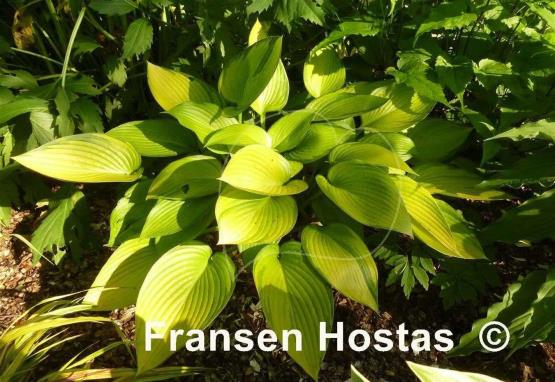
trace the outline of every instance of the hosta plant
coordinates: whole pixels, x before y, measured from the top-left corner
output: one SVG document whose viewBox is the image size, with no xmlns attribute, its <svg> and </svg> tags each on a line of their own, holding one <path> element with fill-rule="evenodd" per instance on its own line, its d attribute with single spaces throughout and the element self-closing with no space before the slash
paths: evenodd
<svg viewBox="0 0 555 382">
<path fill-rule="evenodd" d="M 445 165 L 423 163 L 415 167 L 409 165 L 405 143 L 431 111 L 437 102 L 417 92 L 405 83 L 391 79 L 375 82 L 346 82 L 344 65 L 333 45 L 315 48 L 304 62 L 303 79 L 307 92 L 303 107 L 288 107 L 290 84 L 282 60 L 282 37 L 267 36 L 268 27 L 257 21 L 249 39 L 249 46 L 225 62 L 217 84 L 209 84 L 197 78 L 149 63 L 147 69 L 150 92 L 163 111 L 157 119 L 131 121 L 103 133 L 88 133 L 59 138 L 12 159 L 25 167 L 55 179 L 79 183 L 124 182 L 130 185 L 111 213 L 109 246 L 116 248 L 96 278 L 83 302 L 94 310 L 110 310 L 136 304 L 136 349 L 140 376 L 162 364 L 171 354 L 168 344 L 171 328 L 204 330 L 214 321 L 231 297 L 239 268 L 252 273 L 268 326 L 274 330 L 297 329 L 303 333 L 303 351 L 288 346 L 290 355 L 312 378 L 317 379 L 324 352 L 319 349 L 318 334 L 319 323 L 333 324 L 333 289 L 377 312 L 379 308 L 378 273 L 373 257 L 376 243 L 392 237 L 418 241 L 438 256 L 470 260 L 487 258 L 471 226 L 457 209 L 435 195 L 485 200 L 505 199 L 509 196 L 492 186 L 474 187 L 483 180 L 478 173 Z M 165 327 L 153 330 L 164 339 L 155 343 L 153 351 L 145 351 L 144 340 L 147 322 L 165 322 Z M 183 336 L 177 340 L 177 349 L 183 347 L 187 338 Z M 402 61 L 391 73 L 398 76 L 403 68 Z M 463 137 L 465 129 L 455 129 Z"/>
</svg>

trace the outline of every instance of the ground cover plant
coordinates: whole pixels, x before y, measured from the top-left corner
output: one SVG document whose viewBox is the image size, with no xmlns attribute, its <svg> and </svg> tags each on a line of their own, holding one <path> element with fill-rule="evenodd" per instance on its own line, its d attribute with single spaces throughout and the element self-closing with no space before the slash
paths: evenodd
<svg viewBox="0 0 555 382">
<path fill-rule="evenodd" d="M 401 295 L 399 318 L 422 295 L 434 301 L 433 309 L 457 329 L 455 345 L 441 360 L 470 360 L 472 370 L 398 362 L 392 375 L 357 363 L 352 378 L 375 380 L 552 380 L 555 370 L 555 265 L 553 253 L 555 234 L 555 123 L 552 112 L 555 101 L 555 5 L 546 1 L 376 1 L 286 0 L 222 1 L 118 0 L 66 1 L 36 0 L 3 3 L 0 42 L 0 221 L 10 251 L 26 251 L 35 267 L 49 267 L 62 274 L 67 263 L 82 264 L 95 258 L 99 268 L 84 290 L 71 281 L 61 297 L 50 295 L 36 307 L 29 306 L 4 327 L 0 340 L 0 381 L 41 380 L 164 380 L 181 377 L 219 378 L 226 361 L 217 368 L 176 362 L 173 354 L 191 352 L 191 336 L 172 337 L 171 328 L 198 331 L 212 329 L 229 305 L 249 294 L 264 318 L 262 325 L 276 331 L 299 329 L 303 339 L 302 350 L 295 347 L 296 337 L 277 338 L 298 379 L 347 380 L 345 371 L 323 377 L 326 352 L 319 342 L 320 322 L 331 332 L 344 303 L 361 310 L 367 320 L 388 316 L 394 294 Z M 49 364 L 48 356 L 76 340 L 90 325 L 110 326 L 118 336 Z M 487 368 L 492 359 L 505 366 L 532 349 L 544 349 L 546 364 L 520 378 Z M 497 355 L 480 345 L 481 330 L 492 320 L 508 326 L 508 347 Z M 18 212 L 33 210 L 30 233 L 12 225 Z M 292 377 L 261 370 L 249 359 L 256 377 L 275 381 Z M 131 311 L 131 330 L 126 330 L 113 314 Z M 145 339 L 151 331 L 161 338 L 147 351 Z M 121 350 L 126 362 L 110 362 L 110 354 Z M 461 324 L 448 319 L 458 311 L 468 314 Z M 341 360 L 347 373 L 352 361 Z M 97 255 L 109 248 L 107 260 Z M 7 308 L 14 297 L 2 298 Z"/>
</svg>

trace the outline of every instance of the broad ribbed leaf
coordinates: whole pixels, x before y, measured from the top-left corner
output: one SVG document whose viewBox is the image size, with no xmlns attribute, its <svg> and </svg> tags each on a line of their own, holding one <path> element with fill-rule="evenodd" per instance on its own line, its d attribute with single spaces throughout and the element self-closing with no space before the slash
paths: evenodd
<svg viewBox="0 0 555 382">
<path fill-rule="evenodd" d="M 308 132 L 310 127 L 310 123 L 313 117 L 313 112 L 306 110 L 299 110 L 284 116 L 277 120 L 268 131 L 268 133 L 272 139 L 272 147 L 277 151 L 282 152 L 290 150 L 299 145 Z"/>
<path fill-rule="evenodd" d="M 59 138 L 35 149 L 13 158 L 14 160 L 36 172 L 59 180 L 84 183 L 115 182 L 130 182 L 136 180 L 141 174 L 141 157 L 133 147 L 127 143 L 103 134 L 88 133 Z"/>
<path fill-rule="evenodd" d="M 417 159 L 423 161 L 441 161 L 455 154 L 460 147 L 464 144 L 472 129 L 453 122 L 441 119 L 431 118 L 420 122 L 408 131 L 408 135 L 415 145 L 415 150 L 413 150 L 413 156 Z"/>
<path fill-rule="evenodd" d="M 302 246 L 311 263 L 330 284 L 344 295 L 378 312 L 378 271 L 372 255 L 360 237 L 346 225 L 340 224 L 333 224 L 323 227 L 312 225 L 305 227 L 302 233 Z"/>
<path fill-rule="evenodd" d="M 555 142 L 555 122 L 543 119 L 538 121 L 527 123 L 517 128 L 513 128 L 485 140 L 506 139 L 510 139 L 514 141 L 520 141 L 526 139 L 541 139 L 553 142 Z"/>
<path fill-rule="evenodd" d="M 383 132 L 398 132 L 410 127 L 425 118 L 432 109 L 435 104 L 435 102 L 422 98 L 411 88 L 402 84 L 395 84 L 392 80 L 384 81 L 360 85 L 369 94 L 389 99 L 382 105 L 369 112 L 362 115 L 362 125 L 368 129 L 372 129 Z"/>
<path fill-rule="evenodd" d="M 336 92 L 327 94 L 311 101 L 305 108 L 314 112 L 314 121 L 323 121 L 325 122 L 344 119 L 361 115 L 371 110 L 378 108 L 387 101 L 384 97 L 379 97 L 374 95 L 360 94 L 355 94 L 343 91 Z"/>
<path fill-rule="evenodd" d="M 310 163 L 326 156 L 334 147 L 355 138 L 355 133 L 353 129 L 327 124 L 312 124 L 303 140 L 292 150 L 283 154 L 287 159 L 297 161 L 303 163 Z"/>
<path fill-rule="evenodd" d="M 479 175 L 460 168 L 438 163 L 428 163 L 414 168 L 418 176 L 416 180 L 432 194 L 438 194 L 460 198 L 474 200 L 491 200 L 510 199 L 511 196 L 502 191 L 478 185 L 483 181 Z"/>
<path fill-rule="evenodd" d="M 488 242 L 499 241 L 509 243 L 515 243 L 520 240 L 537 241 L 550 238 L 555 240 L 555 190 L 549 190 L 537 197 L 528 200 L 519 206 L 508 210 L 502 217 L 486 227 L 481 233 L 480 238 Z"/>
<path fill-rule="evenodd" d="M 496 172 L 493 176 L 483 182 L 483 186 L 493 186 L 510 185 L 516 187 L 526 184 L 533 184 L 537 183 L 544 184 L 555 180 L 555 148 L 551 147 L 543 150 L 535 150 L 532 154 L 521 159 L 512 164 L 507 164 L 501 170 Z"/>
<path fill-rule="evenodd" d="M 335 91 L 339 89 L 344 85 L 346 77 L 346 72 L 345 67 L 333 48 L 325 48 L 311 53 L 304 64 L 303 73 L 303 78 L 304 84 L 309 94 L 316 98 Z"/>
<path fill-rule="evenodd" d="M 383 166 L 400 170 L 411 173 L 415 173 L 396 153 L 378 145 L 359 142 L 350 142 L 338 146 L 330 152 L 329 159 L 330 163 L 335 163 L 345 161 L 353 161 L 360 163 L 378 166 Z"/>
<path fill-rule="evenodd" d="M 23 114 L 35 111 L 43 111 L 43 112 L 48 110 L 48 105 L 47 101 L 37 98 L 27 97 L 23 97 L 19 96 L 21 97 L 16 97 L 10 102 L 1 105 L 0 118 L 0 125 L 2 125 L 13 118 Z"/>
<path fill-rule="evenodd" d="M 307 185 L 304 181 L 298 180 L 290 180 L 300 169 L 298 165 L 294 165 L 275 151 L 268 147 L 260 145 L 252 145 L 241 149 L 234 154 L 225 168 L 220 180 L 225 182 L 236 188 L 246 191 L 263 195 L 290 195 L 300 193 L 307 189 Z"/>
<path fill-rule="evenodd" d="M 269 112 L 278 111 L 283 109 L 287 103 L 289 95 L 289 81 L 283 62 L 279 60 L 275 71 L 270 81 L 262 92 L 251 105 L 251 108 L 255 110 L 259 115 L 263 115 Z M 257 19 L 249 35 L 249 46 L 260 40 L 268 37 L 268 31 L 270 27 L 270 23 L 265 22 L 261 22 Z"/>
<path fill-rule="evenodd" d="M 140 237 L 144 238 L 150 238 L 171 235 L 178 232 L 183 236 L 183 240 L 196 238 L 214 219 L 214 209 L 215 197 L 209 196 L 201 198 L 191 199 L 183 201 L 175 200 L 158 199 L 156 203 L 149 213 L 142 229 Z"/>
<path fill-rule="evenodd" d="M 349 162 L 343 162 L 335 165 L 329 170 L 327 178 L 321 175 L 317 175 L 316 180 L 322 192 L 342 210 L 355 220 L 367 226 L 396 231 L 407 234 L 412 234 L 410 218 L 395 184 L 385 169 Z"/>
<path fill-rule="evenodd" d="M 219 104 L 219 97 L 207 84 L 200 80 L 185 75 L 185 74 L 155 65 L 149 62 L 147 65 L 147 76 L 149 89 L 157 102 L 164 110 L 169 110 L 186 101 L 191 101 L 201 103 L 214 103 Z"/>
<path fill-rule="evenodd" d="M 458 216 L 456 211 L 447 211 L 447 216 L 439 206 L 439 202 L 431 195 L 427 189 L 410 178 L 404 176 L 400 176 L 395 178 L 405 206 L 412 220 L 412 226 L 414 234 L 427 245 L 441 253 L 449 256 L 472 259 L 486 258 L 482 251 L 475 250 L 474 242 L 468 243 L 464 241 L 466 238 L 474 240 L 474 237 L 467 228 L 459 226 L 464 223 L 462 217 Z M 453 234 L 451 226 L 455 228 L 458 235 Z"/>
<path fill-rule="evenodd" d="M 136 349 L 139 375 L 163 363 L 173 352 L 169 351 L 170 329 L 182 329 L 186 332 L 191 329 L 202 330 L 209 326 L 225 306 L 231 296 L 235 283 L 235 267 L 231 259 L 226 254 L 218 253 L 213 255 L 210 246 L 198 243 L 178 246 L 167 252 L 157 261 L 148 273 L 139 293 L 136 309 Z M 145 348 L 145 326 L 147 322 L 164 322 L 164 326 L 152 328 L 153 332 L 163 336 L 163 340 L 152 340 L 152 350 L 147 352 Z M 187 335 L 177 338 L 177 348 L 183 348 L 187 339 Z"/>
<path fill-rule="evenodd" d="M 281 37 L 268 37 L 257 42 L 250 46 L 234 57 L 225 64 L 220 76 L 218 85 L 221 94 L 229 101 L 236 104 L 241 108 L 245 108 L 256 100 L 264 90 L 272 78 L 280 60 L 282 41 Z"/>
<path fill-rule="evenodd" d="M 216 179 L 222 174 L 222 168 L 220 162 L 213 157 L 201 155 L 193 155 L 172 162 L 162 169 L 153 181 L 148 192 L 148 198 L 155 198 L 179 200 L 190 199 L 217 193 L 221 183 Z"/>
<path fill-rule="evenodd" d="M 379 145 L 397 153 L 404 161 L 411 159 L 414 148 L 414 143 L 410 138 L 403 134 L 399 133 L 373 133 L 367 134 L 360 139 L 360 142 L 369 143 Z"/>
<path fill-rule="evenodd" d="M 148 272 L 160 255 L 155 245 L 148 239 L 133 239 L 123 243 L 110 257 L 99 272 L 83 300 L 83 304 L 88 304 L 93 305 L 94 309 L 101 310 L 109 310 L 126 307 L 135 303 L 141 286 Z"/>
<path fill-rule="evenodd" d="M 285 243 L 280 249 L 276 244 L 266 246 L 261 250 L 255 259 L 253 273 L 256 286 L 268 326 L 278 334 L 278 338 L 283 344 L 283 340 L 280 335 L 283 330 L 299 330 L 302 334 L 302 351 L 296 351 L 295 336 L 288 336 L 288 354 L 316 381 L 325 352 L 320 350 L 319 326 L 321 322 L 326 323 L 326 329 L 330 330 L 333 318 L 333 304 L 331 288 L 327 285 L 309 264 L 307 258 L 302 252 L 300 243 L 294 242 Z"/>
<path fill-rule="evenodd" d="M 210 133 L 227 126 L 238 124 L 238 121 L 234 118 L 224 116 L 219 106 L 211 103 L 198 103 L 190 101 L 186 101 L 171 109 L 169 113 L 177 119 L 179 123 L 195 133 L 200 141 L 204 143 L 206 138 Z"/>
<path fill-rule="evenodd" d="M 127 122 L 108 131 L 107 135 L 128 143 L 134 147 L 140 155 L 147 157 L 167 157 L 192 151 L 196 146 L 195 137 L 190 131 L 186 130 L 175 121 L 171 120 L 157 119 L 159 120 L 148 120 Z"/>
<path fill-rule="evenodd" d="M 255 144 L 264 145 L 270 147 L 272 143 L 272 140 L 270 136 L 264 129 L 252 124 L 238 124 L 224 127 L 215 131 L 206 137 L 205 146 L 213 152 L 223 154 L 230 153 L 234 153 L 243 147 Z"/>
<path fill-rule="evenodd" d="M 443 369 L 422 365 L 407 361 L 408 366 L 411 369 L 421 382 L 439 382 L 437 381 L 446 382 L 501 382 L 503 381 L 481 374 L 455 371 L 453 370 Z"/>
<path fill-rule="evenodd" d="M 215 212 L 219 230 L 219 239 L 218 244 L 237 244 L 270 243 L 276 242 L 292 230 L 297 219 L 297 206 L 295 200 L 289 196 L 268 196 L 258 195 L 235 189 L 227 186 L 219 196 L 215 208 Z"/>
</svg>

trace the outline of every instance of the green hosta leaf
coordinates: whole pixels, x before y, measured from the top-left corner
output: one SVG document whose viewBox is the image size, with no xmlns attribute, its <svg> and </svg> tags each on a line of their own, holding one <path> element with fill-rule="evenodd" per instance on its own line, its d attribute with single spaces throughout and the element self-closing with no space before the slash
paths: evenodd
<svg viewBox="0 0 555 382">
<path fill-rule="evenodd" d="M 506 325 L 510 334 L 509 346 L 512 350 L 509 356 L 516 350 L 536 341 L 543 341 L 550 338 L 555 332 L 555 323 L 552 318 L 552 310 L 555 305 L 555 268 L 546 271 L 537 271 L 530 273 L 524 278 L 510 285 L 502 300 L 490 306 L 485 317 L 474 322 L 471 331 L 462 336 L 459 343 L 449 354 L 453 356 L 462 356 L 477 352 L 486 352 L 479 340 L 479 334 L 484 325 L 493 321 L 498 321 Z M 500 335 L 499 340 L 504 341 L 506 336 Z"/>
<path fill-rule="evenodd" d="M 488 140 L 493 140 L 506 138 L 515 141 L 520 141 L 526 139 L 541 139 L 550 141 L 555 143 L 555 122 L 554 122 L 543 119 L 542 120 L 527 123 L 517 128 L 513 128 L 504 132 L 487 139 Z"/>
<path fill-rule="evenodd" d="M 136 180 L 141 174 L 141 157 L 131 145 L 104 134 L 88 133 L 59 138 L 35 149 L 13 158 L 19 163 L 40 174 L 65 181 L 89 183 L 108 182 L 130 182 Z"/>
<path fill-rule="evenodd" d="M 243 147 L 255 144 L 271 147 L 272 143 L 272 138 L 265 130 L 255 125 L 249 124 L 238 124 L 224 127 L 211 133 L 206 137 L 205 146 L 215 153 L 225 154 L 230 153 L 234 153 Z"/>
<path fill-rule="evenodd" d="M 161 170 L 152 183 L 148 192 L 148 198 L 155 198 L 181 200 L 200 197 L 217 193 L 220 187 L 219 181 L 216 179 L 222 174 L 222 168 L 220 162 L 213 157 L 201 155 L 194 155 L 177 160 L 169 164 Z"/>
<path fill-rule="evenodd" d="M 212 103 L 219 104 L 219 97 L 209 86 L 202 81 L 188 76 L 182 73 L 161 67 L 148 62 L 147 67 L 147 76 L 149 89 L 157 102 L 164 110 L 171 110 L 176 106 L 186 101 L 191 101 L 199 103 Z"/>
<path fill-rule="evenodd" d="M 316 180 L 322 192 L 342 210 L 355 220 L 367 226 L 396 231 L 407 234 L 412 232 L 410 218 L 394 182 L 384 169 L 350 162 L 342 162 L 335 165 L 329 170 L 327 178 L 321 175 L 317 175 Z"/>
<path fill-rule="evenodd" d="M 198 103 L 190 101 L 186 101 L 169 110 L 169 113 L 177 119 L 179 123 L 195 133 L 200 141 L 204 143 L 208 135 L 217 130 L 227 126 L 238 124 L 238 121 L 234 118 L 224 116 L 219 106 L 211 103 Z"/>
<path fill-rule="evenodd" d="M 36 98 L 26 97 L 16 97 L 11 101 L 2 105 L 0 112 L 0 126 L 12 119 L 20 115 L 31 112 L 36 111 L 43 111 L 43 112 L 48 110 L 48 104 L 45 100 Z"/>
<path fill-rule="evenodd" d="M 213 254 L 209 246 L 197 242 L 189 245 L 177 246 L 163 255 L 154 265 L 148 273 L 139 293 L 136 309 L 136 348 L 139 375 L 163 363 L 172 353 L 169 348 L 170 330 L 180 328 L 186 332 L 191 329 L 202 330 L 209 326 L 225 306 L 231 296 L 235 283 L 235 267 L 232 261 L 227 255 L 220 253 Z M 147 352 L 145 348 L 146 322 L 165 322 L 162 328 L 152 328 L 153 332 L 163 336 L 163 340 L 152 340 L 152 350 Z M 183 348 L 188 336 L 180 336 L 177 340 L 177 348 Z"/>
<path fill-rule="evenodd" d="M 152 44 L 153 36 L 153 28 L 149 21 L 144 18 L 140 18 L 133 21 L 129 26 L 125 34 L 123 44 L 123 58 L 126 59 L 132 58 L 133 56 L 141 54 L 148 50 Z"/>
<path fill-rule="evenodd" d="M 372 95 L 362 94 L 355 94 L 340 90 L 336 92 L 327 94 L 315 99 L 308 104 L 306 108 L 314 112 L 314 121 L 323 121 L 325 122 L 339 120 L 361 115 L 371 110 L 378 108 L 386 102 L 385 98 Z"/>
<path fill-rule="evenodd" d="M 367 134 L 360 139 L 360 142 L 369 143 L 379 145 L 383 147 L 397 153 L 402 160 L 406 161 L 412 158 L 412 153 L 414 150 L 414 142 L 410 138 L 403 134 L 399 133 L 389 133 L 385 132 L 383 133 L 373 133 Z"/>
<path fill-rule="evenodd" d="M 289 96 L 290 87 L 289 84 L 289 80 L 283 62 L 280 60 L 272 77 L 266 87 L 262 92 L 250 106 L 254 110 L 260 115 L 263 115 L 269 112 L 281 111 L 286 106 Z"/>
<path fill-rule="evenodd" d="M 318 51 L 328 46 L 333 43 L 341 40 L 345 37 L 354 35 L 363 36 L 374 36 L 382 30 L 382 24 L 381 20 L 368 17 L 366 17 L 362 20 L 345 21 L 341 23 L 324 39 L 313 48 L 313 51 Z"/>
<path fill-rule="evenodd" d="M 304 181 L 298 180 L 289 180 L 298 172 L 299 167 L 294 165 L 282 156 L 268 147 L 260 145 L 253 145 L 242 148 L 234 154 L 225 168 L 220 179 L 234 187 L 249 192 L 265 195 L 290 195 L 300 193 L 307 189 L 307 185 Z"/>
<path fill-rule="evenodd" d="M 422 186 L 408 177 L 401 176 L 396 178 L 397 185 L 407 210 L 412 220 L 412 226 L 414 234 L 427 245 L 441 253 L 449 256 L 472 259 L 486 258 L 474 236 L 466 227 L 461 216 L 447 205 L 442 205 Z"/>
<path fill-rule="evenodd" d="M 290 150 L 299 145 L 310 129 L 310 123 L 313 117 L 313 113 L 308 110 L 299 110 L 284 116 L 277 120 L 268 131 L 268 133 L 272 140 L 272 147 L 277 151 L 282 152 Z"/>
<path fill-rule="evenodd" d="M 89 229 L 88 224 L 90 220 L 88 207 L 83 193 L 72 188 L 67 187 L 58 192 L 62 195 L 55 195 L 54 199 L 49 201 L 49 212 L 37 229 L 33 232 L 31 243 L 35 249 L 33 252 L 33 262 L 36 263 L 40 260 L 42 254 L 47 251 L 53 253 L 54 257 L 54 261 L 57 265 L 61 260 L 69 248 L 74 256 L 78 258 L 83 249 L 81 246 L 86 243 L 85 237 Z"/>
<path fill-rule="evenodd" d="M 549 190 L 535 198 L 528 200 L 519 206 L 508 210 L 503 216 L 485 228 L 479 237 L 487 242 L 500 241 L 510 243 L 515 243 L 520 240 L 537 241 L 548 238 L 555 239 L 555 190 Z"/>
<path fill-rule="evenodd" d="M 321 195 L 312 201 L 311 206 L 316 216 L 323 225 L 330 225 L 334 223 L 340 223 L 347 226 L 362 238 L 364 235 L 364 229 L 363 225 L 353 219 L 341 210 L 337 208 L 331 200 L 323 195 Z"/>
<path fill-rule="evenodd" d="M 300 243 L 294 242 L 285 243 L 280 249 L 276 244 L 266 246 L 261 250 L 255 259 L 253 273 L 256 286 L 268 326 L 279 335 L 284 330 L 298 329 L 302 334 L 303 346 L 301 351 L 296 351 L 294 336 L 289 336 L 287 342 L 289 355 L 316 381 L 325 352 L 319 350 L 319 329 L 321 321 L 326 323 L 326 329 L 330 330 L 333 318 L 333 303 L 331 289 L 310 266 L 306 257 L 302 252 Z"/>
<path fill-rule="evenodd" d="M 270 243 L 276 242 L 292 230 L 297 219 L 297 206 L 295 200 L 289 196 L 266 196 L 253 194 L 232 188 L 227 186 L 219 196 L 216 205 L 215 212 L 219 230 L 219 244 L 237 244 Z"/>
<path fill-rule="evenodd" d="M 309 94 L 316 98 L 340 89 L 344 85 L 346 77 L 346 72 L 345 67 L 337 54 L 333 48 L 327 48 L 311 52 L 304 64 L 303 73 L 303 78 L 304 84 Z"/>
<path fill-rule="evenodd" d="M 220 92 L 227 100 L 236 104 L 241 108 L 245 108 L 256 100 L 264 90 L 274 75 L 280 59 L 282 41 L 281 37 L 268 37 L 255 43 L 227 62 L 224 66 L 219 79 L 219 88 Z"/>
<path fill-rule="evenodd" d="M 436 102 L 422 98 L 411 88 L 402 84 L 394 84 L 394 82 L 389 80 L 367 84 L 366 91 L 370 94 L 379 97 L 384 97 L 388 99 L 383 105 L 369 112 L 362 115 L 362 125 L 368 129 L 373 129 L 383 132 L 398 132 L 410 127 L 425 118 L 432 109 Z"/>
<path fill-rule="evenodd" d="M 436 163 L 429 163 L 414 167 L 418 176 L 416 180 L 431 193 L 472 200 L 495 200 L 510 199 L 511 196 L 502 191 L 484 187 L 478 187 L 482 180 L 479 175 L 457 167 Z"/>
<path fill-rule="evenodd" d="M 187 152 L 193 151 L 196 146 L 195 137 L 176 122 L 172 120 L 157 119 L 159 120 L 148 120 L 127 122 L 108 131 L 107 135 L 128 143 L 132 145 L 140 155 L 147 157 L 166 157 L 173 156 Z"/>
<path fill-rule="evenodd" d="M 353 161 L 364 164 L 379 166 L 383 166 L 400 170 L 411 173 L 415 173 L 396 153 L 378 145 L 368 143 L 356 142 L 350 142 L 338 146 L 331 151 L 329 157 L 330 163 L 334 163 L 346 161 Z"/>
<path fill-rule="evenodd" d="M 413 156 L 417 159 L 423 161 L 441 161 L 446 159 L 456 153 L 459 148 L 463 145 L 473 129 L 468 128 L 456 123 L 441 119 L 434 118 L 421 121 L 408 131 L 408 135 L 415 145 L 415 150 L 413 150 Z"/>
<path fill-rule="evenodd" d="M 208 197 L 185 200 L 186 201 L 159 199 L 148 214 L 140 235 L 143 238 L 150 238 L 171 235 L 179 232 L 182 236 L 184 240 L 190 240 L 195 238 L 211 223 L 214 218 L 214 209 L 215 197 L 208 196 Z"/>
<path fill-rule="evenodd" d="M 468 7 L 466 1 L 462 0 L 455 0 L 455 1 L 443 3 L 431 9 L 431 11 L 428 17 L 419 27 L 416 33 L 416 38 L 425 33 L 434 30 L 441 29 L 450 30 L 463 28 L 469 26 L 477 20 L 478 15 L 475 13 L 467 12 Z"/>
<path fill-rule="evenodd" d="M 309 225 L 302 231 L 302 246 L 311 263 L 330 284 L 344 295 L 378 312 L 378 271 L 372 255 L 360 237 L 348 227 L 342 224 L 333 224 L 325 227 Z"/>
<path fill-rule="evenodd" d="M 88 304 L 93 305 L 95 309 L 102 310 L 109 310 L 121 308 L 135 304 L 141 286 L 149 270 L 161 255 L 154 244 L 150 239 L 133 239 L 123 243 L 110 257 L 99 272 L 83 300 L 83 304 Z"/>
<path fill-rule="evenodd" d="M 138 8 L 138 7 L 134 2 L 127 0 L 92 0 L 89 6 L 96 11 L 102 14 L 111 15 L 123 15 L 128 13 Z"/>
<path fill-rule="evenodd" d="M 444 382 L 502 382 L 502 381 L 482 374 L 463 372 L 433 367 L 422 365 L 407 361 L 408 366 L 411 369 L 421 382 L 435 382 L 439 381 Z"/>
<path fill-rule="evenodd" d="M 156 202 L 155 200 L 146 200 L 147 193 L 152 181 L 147 179 L 134 184 L 127 190 L 122 198 L 118 200 L 116 207 L 112 211 L 110 218 L 110 236 L 107 245 L 111 247 L 129 239 L 138 237 L 148 214 Z"/>
<path fill-rule="evenodd" d="M 329 124 L 312 124 L 304 138 L 294 149 L 283 154 L 287 159 L 297 161 L 303 163 L 310 163 L 324 157 L 335 147 L 347 141 L 352 140 L 355 136 L 354 130 Z"/>
<path fill-rule="evenodd" d="M 552 146 L 546 149 L 535 151 L 530 155 L 521 159 L 510 165 L 507 165 L 499 171 L 495 172 L 493 176 L 483 182 L 483 186 L 491 186 L 510 185 L 518 187 L 524 184 L 528 184 L 548 182 L 555 180 L 555 150 Z"/>
</svg>

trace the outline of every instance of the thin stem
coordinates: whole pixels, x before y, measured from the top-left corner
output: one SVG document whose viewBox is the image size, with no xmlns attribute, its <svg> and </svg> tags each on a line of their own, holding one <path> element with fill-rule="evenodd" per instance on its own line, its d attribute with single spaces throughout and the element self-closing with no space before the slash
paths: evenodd
<svg viewBox="0 0 555 382">
<path fill-rule="evenodd" d="M 261 127 L 264 129 L 266 129 L 266 113 L 264 112 L 260 114 L 260 119 Z"/>
<path fill-rule="evenodd" d="M 49 12 L 52 17 L 56 31 L 63 45 L 65 45 L 67 41 L 67 37 L 65 32 L 61 24 L 56 11 L 53 3 L 52 0 L 45 0 L 47 7 Z"/>
<path fill-rule="evenodd" d="M 33 32 L 36 37 L 36 40 L 38 48 L 42 55 L 46 57 L 48 54 L 45 47 L 43 40 L 39 34 L 35 31 L 34 32 Z M 47 60 L 46 63 L 47 68 L 50 73 L 55 73 L 54 66 L 53 68 L 52 62 Z"/>
<path fill-rule="evenodd" d="M 91 15 L 90 15 L 88 11 L 86 14 L 86 18 L 89 23 L 95 28 L 103 34 L 110 40 L 114 41 L 118 40 L 114 36 L 101 26 Z"/>
<path fill-rule="evenodd" d="M 86 7 L 82 7 L 75 24 L 71 34 L 70 39 L 66 51 L 62 70 L 61 81 L 61 87 L 64 88 L 65 86 L 65 81 L 71 53 L 75 39 L 84 16 L 85 15 Z"/>
<path fill-rule="evenodd" d="M 40 54 L 22 49 L 11 47 L 10 49 L 16 52 L 26 54 L 35 57 L 40 58 L 46 61 L 54 63 L 58 65 L 63 66 L 63 63 L 59 61 Z"/>
</svg>

